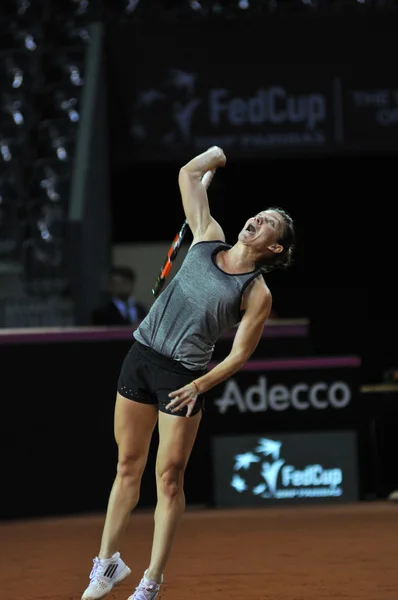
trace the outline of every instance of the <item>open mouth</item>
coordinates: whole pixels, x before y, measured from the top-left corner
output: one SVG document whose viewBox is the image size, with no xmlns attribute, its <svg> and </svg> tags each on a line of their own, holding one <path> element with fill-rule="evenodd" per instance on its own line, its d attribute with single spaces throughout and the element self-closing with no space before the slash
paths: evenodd
<svg viewBox="0 0 398 600">
<path fill-rule="evenodd" d="M 246 231 L 248 231 L 252 233 L 255 233 L 256 231 L 255 227 L 251 224 L 250 223 L 246 229 Z"/>
</svg>

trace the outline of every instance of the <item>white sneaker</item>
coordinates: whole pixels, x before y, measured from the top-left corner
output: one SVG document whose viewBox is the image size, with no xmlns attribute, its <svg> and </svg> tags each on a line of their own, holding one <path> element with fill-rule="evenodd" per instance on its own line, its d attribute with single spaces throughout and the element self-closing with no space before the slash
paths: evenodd
<svg viewBox="0 0 398 600">
<path fill-rule="evenodd" d="M 130 568 L 121 560 L 119 551 L 108 559 L 99 559 L 97 556 L 93 561 L 94 565 L 90 574 L 90 584 L 84 592 L 82 596 L 81 600 L 99 600 L 108 594 L 113 588 L 117 584 L 124 580 L 131 572 Z"/>
<path fill-rule="evenodd" d="M 135 591 L 127 600 L 156 600 L 160 591 L 160 587 L 163 582 L 163 576 L 161 577 L 161 581 L 160 585 L 154 581 L 147 579 L 146 574 L 146 570 L 141 580 Z"/>
</svg>

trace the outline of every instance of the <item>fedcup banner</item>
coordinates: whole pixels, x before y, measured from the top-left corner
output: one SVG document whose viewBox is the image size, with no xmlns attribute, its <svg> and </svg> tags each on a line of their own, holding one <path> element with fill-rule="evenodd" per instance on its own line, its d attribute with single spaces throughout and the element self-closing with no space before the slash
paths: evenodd
<svg viewBox="0 0 398 600">
<path fill-rule="evenodd" d="M 350 431 L 283 433 L 268 433 L 260 431 L 255 435 L 216 436 L 212 441 L 212 453 L 215 505 L 219 507 L 260 506 L 296 503 L 332 502 L 337 503 L 353 502 L 359 500 L 359 482 L 356 432 Z"/>
<path fill-rule="evenodd" d="M 196 154 L 213 145 L 221 145 L 230 156 L 248 155 L 255 156 L 284 149 L 317 149 L 330 145 L 333 135 L 332 107 L 331 103 L 333 82 L 325 81 L 314 85 L 309 77 L 298 87 L 288 72 L 277 75 L 267 70 L 260 75 L 256 66 L 241 66 L 239 70 L 224 68 L 221 76 L 207 69 L 187 70 L 176 64 L 172 66 L 150 71 L 154 79 L 148 80 L 148 74 L 145 70 L 137 76 L 140 83 L 132 109 L 130 123 L 130 136 L 135 147 L 144 155 L 152 151 L 166 153 Z"/>
<path fill-rule="evenodd" d="M 394 150 L 398 147 L 398 71 L 381 56 L 368 63 L 350 62 L 350 45 L 345 50 L 345 61 L 333 63 L 321 61 L 321 55 L 328 52 L 326 36 L 323 47 L 313 19 L 300 23 L 300 33 L 290 31 L 290 43 L 295 55 L 270 54 L 273 39 L 275 43 L 287 33 L 282 22 L 240 24 L 238 31 L 230 30 L 237 25 L 217 22 L 205 32 L 207 43 L 203 42 L 203 23 L 185 23 L 183 28 L 171 22 L 165 31 L 154 24 L 116 28 L 111 31 L 109 43 L 108 89 L 112 127 L 113 153 L 116 161 L 164 161 L 183 160 L 214 145 L 221 145 L 231 159 L 266 157 L 274 155 L 308 154 Z M 302 53 L 302 38 L 310 39 L 317 35 L 317 58 L 310 61 Z"/>
</svg>

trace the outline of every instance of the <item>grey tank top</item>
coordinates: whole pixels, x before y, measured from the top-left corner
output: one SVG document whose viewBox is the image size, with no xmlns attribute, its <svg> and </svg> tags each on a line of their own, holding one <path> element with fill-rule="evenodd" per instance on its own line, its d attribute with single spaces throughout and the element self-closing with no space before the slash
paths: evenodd
<svg viewBox="0 0 398 600">
<path fill-rule="evenodd" d="M 152 305 L 149 312 L 133 334 L 137 341 L 168 357 L 175 359 L 190 370 L 202 370 L 206 368 L 212 356 L 215 344 L 221 334 L 240 322 L 242 316 L 240 308 L 243 293 L 248 284 L 262 272 L 257 270 L 242 274 L 227 274 L 217 266 L 215 259 L 217 252 L 231 248 L 231 246 L 221 241 L 203 241 L 195 244 L 188 251 L 180 268 L 174 277 Z"/>
</svg>

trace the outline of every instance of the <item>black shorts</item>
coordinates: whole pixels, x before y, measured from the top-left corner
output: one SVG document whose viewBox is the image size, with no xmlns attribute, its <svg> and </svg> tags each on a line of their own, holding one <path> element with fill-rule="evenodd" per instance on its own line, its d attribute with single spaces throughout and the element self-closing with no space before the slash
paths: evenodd
<svg viewBox="0 0 398 600">
<path fill-rule="evenodd" d="M 120 395 L 134 401 L 142 403 L 156 405 L 160 411 L 178 416 L 186 416 L 187 407 L 183 407 L 180 411 L 173 413 L 165 407 L 171 401 L 168 394 L 190 383 L 207 372 L 207 370 L 191 370 L 175 360 L 167 357 L 142 344 L 135 340 L 123 362 L 118 381 L 117 390 Z M 190 415 L 194 415 L 204 408 L 204 394 L 200 394 Z"/>
</svg>

